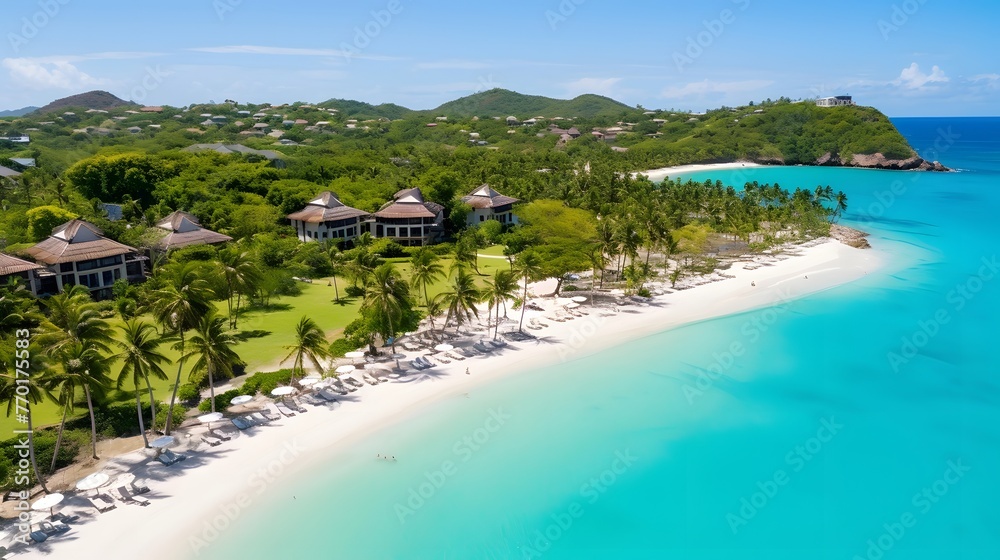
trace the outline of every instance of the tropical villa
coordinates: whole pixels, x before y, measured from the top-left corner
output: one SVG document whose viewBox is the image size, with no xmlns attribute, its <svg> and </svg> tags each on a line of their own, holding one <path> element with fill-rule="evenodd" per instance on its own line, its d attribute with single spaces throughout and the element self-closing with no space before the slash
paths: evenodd
<svg viewBox="0 0 1000 560">
<path fill-rule="evenodd" d="M 164 234 L 152 247 L 154 251 L 165 253 L 174 249 L 207 244 L 220 244 L 233 240 L 230 236 L 224 235 L 202 227 L 198 219 L 191 214 L 180 211 L 175 211 L 158 222 L 155 227 Z"/>
<path fill-rule="evenodd" d="M 851 96 L 844 95 L 846 96 L 839 96 L 820 98 L 816 100 L 816 105 L 822 107 L 847 106 L 854 105 L 854 103 Z"/>
<path fill-rule="evenodd" d="M 298 238 L 302 241 L 342 240 L 346 242 L 355 239 L 360 233 L 361 223 L 370 216 L 367 212 L 344 205 L 339 199 L 336 194 L 330 191 L 324 191 L 316 198 L 308 203 L 306 207 L 299 211 L 287 216 L 295 230 Z"/>
<path fill-rule="evenodd" d="M 502 195 L 493 189 L 487 184 L 483 184 L 467 196 L 462 197 L 462 202 L 469 205 L 472 209 L 467 215 L 466 223 L 470 226 L 474 226 L 489 220 L 495 220 L 503 224 L 517 224 L 518 220 L 512 209 L 518 199 Z"/>
<path fill-rule="evenodd" d="M 404 246 L 423 246 L 432 244 L 440 239 L 444 231 L 444 206 L 433 202 L 426 202 L 419 188 L 399 190 L 394 196 L 394 200 L 385 204 L 367 224 L 369 232 L 376 238 L 390 238 Z"/>
<path fill-rule="evenodd" d="M 0 253 L 0 286 L 5 286 L 12 282 L 22 282 L 25 287 L 30 290 L 32 294 L 36 294 L 38 280 L 34 271 L 44 268 L 39 265 L 8 255 Z"/>
<path fill-rule="evenodd" d="M 61 292 L 66 287 L 79 284 L 89 288 L 95 300 L 111 297 L 111 289 L 115 281 L 124 278 L 131 282 L 145 281 L 145 257 L 140 255 L 137 249 L 105 238 L 102 231 L 94 225 L 82 220 L 75 219 L 56 227 L 48 238 L 25 251 L 46 269 L 37 271 L 38 280 L 37 295 L 49 295 Z"/>
</svg>

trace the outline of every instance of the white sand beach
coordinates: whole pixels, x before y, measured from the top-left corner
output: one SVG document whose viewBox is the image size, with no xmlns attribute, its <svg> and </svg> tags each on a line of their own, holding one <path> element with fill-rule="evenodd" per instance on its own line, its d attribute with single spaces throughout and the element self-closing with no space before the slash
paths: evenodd
<svg viewBox="0 0 1000 560">
<path fill-rule="evenodd" d="M 792 255 L 760 256 L 738 263 L 712 282 L 654 297 L 655 306 L 630 301 L 628 313 L 616 311 L 613 305 L 600 308 L 584 303 L 579 309 L 588 314 L 565 322 L 545 321 L 549 327 L 525 332 L 545 337 L 545 341 L 510 342 L 518 351 L 500 350 L 487 357 L 477 357 L 437 366 L 434 377 L 411 372 L 404 379 L 361 388 L 333 409 L 304 405 L 310 411 L 238 434 L 231 424 L 225 427 L 235 437 L 213 448 L 199 440 L 204 428 L 198 426 L 177 432 L 179 443 L 172 449 L 189 455 L 186 460 L 168 468 L 150 460 L 146 451 L 137 451 L 108 461 L 103 470 L 112 474 L 127 472 L 148 480 L 151 491 L 145 494 L 152 504 L 144 507 L 119 503 L 115 510 L 99 514 L 76 492 L 60 507 L 64 513 L 81 515 L 68 533 L 28 547 L 20 558 L 144 558 L 148 560 L 173 560 L 198 557 L 198 546 L 214 533 L 205 527 L 224 527 L 244 510 L 252 507 L 261 470 L 278 465 L 287 477 L 306 471 L 320 462 L 329 461 L 372 432 L 394 424 L 408 414 L 446 398 L 466 393 L 489 381 L 560 361 L 577 359 L 621 343 L 695 321 L 776 304 L 856 280 L 878 269 L 887 259 L 876 250 L 858 250 L 827 239 L 794 248 Z M 526 319 L 550 316 L 557 304 L 553 297 L 538 297 L 548 312 L 528 311 Z"/>
<path fill-rule="evenodd" d="M 736 161 L 738 162 L 707 164 L 698 164 L 669 167 L 660 168 L 637 173 L 634 175 L 643 175 L 655 182 L 661 181 L 667 177 L 675 177 L 680 174 L 684 174 L 712 170 L 728 170 L 744 168 L 763 167 L 759 164 L 747 161 Z"/>
</svg>

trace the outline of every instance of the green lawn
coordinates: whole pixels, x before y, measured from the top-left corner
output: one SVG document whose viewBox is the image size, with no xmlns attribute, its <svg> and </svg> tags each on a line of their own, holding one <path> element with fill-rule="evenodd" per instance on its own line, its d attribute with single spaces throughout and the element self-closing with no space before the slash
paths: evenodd
<svg viewBox="0 0 1000 560">
<path fill-rule="evenodd" d="M 302 294 L 294 297 L 272 298 L 270 310 L 256 310 L 242 314 L 237 327 L 241 332 L 260 331 L 263 336 L 252 338 L 238 345 L 236 351 L 246 363 L 248 373 L 270 369 L 290 352 L 284 348 L 294 342 L 294 328 L 302 316 L 310 317 L 326 332 L 328 340 L 332 342 L 355 317 L 361 302 L 359 298 L 345 299 L 345 289 L 350 282 L 338 277 L 338 286 L 342 300 L 341 304 L 334 303 L 335 291 L 327 279 L 318 279 L 310 284 L 301 284 Z M 164 346 L 161 350 L 171 361 L 165 368 L 170 379 L 153 382 L 154 393 L 159 401 L 168 402 L 177 370 L 176 364 L 181 352 Z M 33 423 L 39 427 L 59 423 L 61 411 L 48 400 L 33 407 Z M 499 269 L 510 268 L 506 260 L 481 257 L 478 261 L 481 276 L 477 277 L 477 283 L 481 286 Z M 115 392 L 110 397 L 115 401 L 132 399 L 131 386 L 126 384 L 122 393 Z M 447 283 L 443 278 L 427 288 L 431 297 L 444 291 Z M 410 267 L 406 258 L 393 260 L 405 279 L 409 277 Z M 0 417 L 0 429 L 6 432 L 19 427 L 12 418 Z M 493 247 L 479 252 L 484 255 L 502 255 L 502 247 Z M 84 405 L 76 408 L 74 415 L 81 416 L 87 413 Z M 120 364 L 115 364 L 112 374 L 116 377 L 120 370 Z M 185 367 L 182 377 L 182 383 L 186 382 L 189 368 Z M 446 271 L 451 264 L 451 259 L 441 261 Z M 225 302 L 217 302 L 220 311 L 225 313 Z M 422 304 L 423 293 L 416 293 L 416 299 Z M 113 324 L 117 327 L 122 321 L 114 319 Z"/>
</svg>

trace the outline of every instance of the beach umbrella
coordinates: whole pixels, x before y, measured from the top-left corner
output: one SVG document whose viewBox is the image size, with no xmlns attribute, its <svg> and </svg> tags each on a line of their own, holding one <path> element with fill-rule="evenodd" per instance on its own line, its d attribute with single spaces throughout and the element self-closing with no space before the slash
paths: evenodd
<svg viewBox="0 0 1000 560">
<path fill-rule="evenodd" d="M 580 304 L 578 303 L 573 302 L 566 305 L 565 306 L 566 309 L 572 309 L 580 307 Z"/>
<path fill-rule="evenodd" d="M 345 358 L 356 359 L 361 359 L 365 357 L 365 352 L 361 351 L 352 351 L 344 354 Z"/>
<path fill-rule="evenodd" d="M 209 430 L 211 430 L 211 423 L 219 421 L 223 418 L 223 414 L 220 412 L 216 412 L 214 413 L 210 413 L 199 416 L 198 415 L 198 419 L 201 423 L 208 424 Z"/>
<path fill-rule="evenodd" d="M 231 405 L 242 405 L 247 403 L 253 400 L 253 397 L 248 395 L 239 395 L 241 396 L 234 397 L 231 401 Z"/>
<path fill-rule="evenodd" d="M 338 375 L 343 374 L 349 374 L 356 370 L 355 366 L 351 365 L 343 365 L 338 367 L 337 367 L 335 371 Z"/>
<path fill-rule="evenodd" d="M 54 507 L 59 504 L 64 500 L 65 496 L 60 493 L 52 493 L 41 498 L 31 505 L 32 510 L 39 511 L 50 510 L 50 515 L 54 515 Z"/>
<path fill-rule="evenodd" d="M 83 491 L 95 490 L 108 483 L 110 476 L 102 472 L 97 472 L 79 480 L 76 485 L 76 489 Z"/>
<path fill-rule="evenodd" d="M 163 448 L 168 446 L 173 443 L 174 443 L 175 439 L 173 436 L 169 436 L 165 435 L 155 439 L 150 442 L 150 446 L 154 448 Z"/>
<path fill-rule="evenodd" d="M 572 301 L 576 303 L 583 303 L 587 301 L 587 298 L 583 296 L 576 296 L 571 298 Z"/>
<path fill-rule="evenodd" d="M 320 381 L 320 379 L 315 377 L 309 378 L 304 378 L 298 381 L 299 385 L 304 387 L 308 387 Z"/>
<path fill-rule="evenodd" d="M 271 391 L 271 396 L 286 396 L 291 394 L 296 390 L 292 387 L 288 386 L 278 387 Z"/>
<path fill-rule="evenodd" d="M 454 349 L 454 346 L 450 344 L 444 343 L 435 346 L 435 350 L 442 352 L 446 352 L 450 351 Z"/>
</svg>

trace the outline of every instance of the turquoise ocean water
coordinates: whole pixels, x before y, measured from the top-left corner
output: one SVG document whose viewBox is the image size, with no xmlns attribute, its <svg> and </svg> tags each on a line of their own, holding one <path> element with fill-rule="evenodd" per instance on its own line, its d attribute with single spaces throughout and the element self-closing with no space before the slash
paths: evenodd
<svg viewBox="0 0 1000 560">
<path fill-rule="evenodd" d="M 857 282 L 795 301 L 664 332 L 582 359 L 570 352 L 563 365 L 514 375 L 399 418 L 399 423 L 342 452 L 329 450 L 329 460 L 307 476 L 279 477 L 200 557 L 219 559 L 326 558 L 349 559 L 762 559 L 991 559 L 1000 557 L 1000 387 L 996 355 L 1000 301 L 1000 219 L 1000 119 L 896 119 L 896 124 L 922 154 L 962 171 L 944 174 L 805 168 L 773 168 L 696 174 L 695 179 L 778 181 L 784 187 L 828 185 L 848 193 L 850 208 L 844 223 L 871 231 L 873 244 L 887 255 L 889 265 Z M 601 325 L 581 326 L 581 337 L 600 337 Z M 395 463 L 374 460 L 376 453 L 394 453 Z"/>
</svg>

